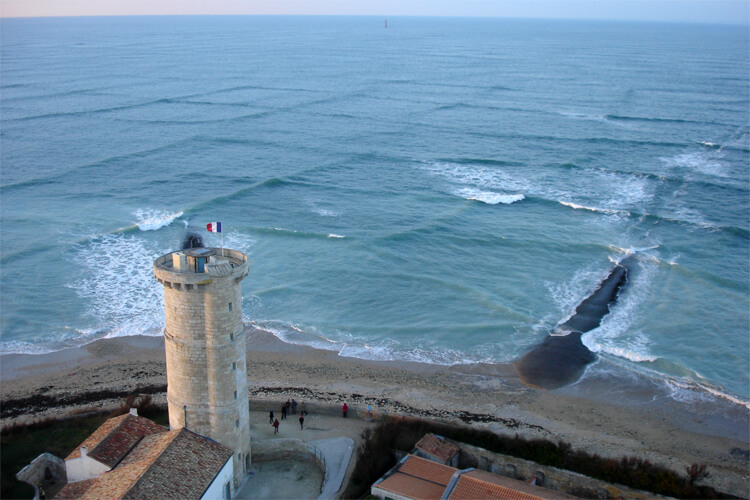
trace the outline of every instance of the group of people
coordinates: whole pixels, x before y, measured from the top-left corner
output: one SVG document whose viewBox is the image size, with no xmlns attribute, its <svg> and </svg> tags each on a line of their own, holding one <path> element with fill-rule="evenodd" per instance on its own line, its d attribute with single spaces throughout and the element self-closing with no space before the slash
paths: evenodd
<svg viewBox="0 0 750 500">
<path fill-rule="evenodd" d="M 297 408 L 298 404 L 294 398 L 286 401 L 281 407 L 281 419 L 285 420 L 288 415 L 293 415 L 297 413 Z M 274 418 L 274 410 L 270 408 L 269 415 L 270 424 L 274 427 L 274 434 L 278 434 L 280 423 L 278 419 Z M 300 429 L 303 430 L 305 417 L 308 413 L 305 407 L 305 403 L 302 401 L 300 408 L 300 415 L 299 417 Z M 341 406 L 343 418 L 347 418 L 349 408 L 347 404 L 345 403 Z M 368 417 L 372 416 L 371 408 L 368 404 Z"/>
<path fill-rule="evenodd" d="M 282 404 L 281 411 L 281 419 L 285 420 L 289 414 L 297 414 L 297 408 L 298 404 L 295 399 L 291 399 Z M 272 408 L 269 413 L 270 424 L 274 427 L 274 434 L 278 434 L 280 424 L 279 420 L 274 418 L 274 412 Z M 305 417 L 308 413 L 305 407 L 305 403 L 301 402 L 299 421 L 301 430 L 303 430 Z"/>
</svg>

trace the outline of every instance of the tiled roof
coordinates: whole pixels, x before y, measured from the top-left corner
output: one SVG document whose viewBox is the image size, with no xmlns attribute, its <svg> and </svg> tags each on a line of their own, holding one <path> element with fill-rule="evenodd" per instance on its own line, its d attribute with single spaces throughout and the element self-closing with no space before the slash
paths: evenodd
<svg viewBox="0 0 750 500">
<path fill-rule="evenodd" d="M 105 422 L 70 454 L 65 460 L 80 457 L 80 449 L 85 445 L 88 449 L 88 455 L 99 462 L 113 468 L 133 447 L 142 437 L 151 434 L 165 432 L 166 428 L 157 424 L 146 418 L 128 414 L 112 418 Z"/>
<path fill-rule="evenodd" d="M 476 500 L 483 499 L 506 500 L 542 500 L 542 497 L 525 493 L 489 482 L 484 481 L 464 475 L 461 475 L 457 483 L 448 496 L 448 500 Z"/>
<path fill-rule="evenodd" d="M 426 459 L 412 455 L 409 455 L 406 461 L 398 468 L 398 472 L 402 473 L 440 484 L 447 486 L 453 475 L 458 469 L 451 467 Z"/>
<path fill-rule="evenodd" d="M 200 498 L 233 454 L 232 450 L 216 442 L 196 434 L 186 429 L 180 429 L 175 437 L 133 488 L 128 493 L 128 498 L 144 498 L 175 499 Z"/>
<path fill-rule="evenodd" d="M 560 492 L 529 484 L 525 482 L 501 476 L 480 470 L 475 469 L 463 472 L 448 498 L 452 500 L 496 499 L 509 500 L 570 499 L 575 497 Z"/>
<path fill-rule="evenodd" d="M 535 500 L 570 499 L 575 497 L 480 470 L 473 469 L 461 470 L 409 454 L 407 459 L 392 470 L 389 476 L 373 485 L 373 489 L 379 489 L 406 498 L 421 500 L 439 499 L 446 493 L 449 500 Z"/>
<path fill-rule="evenodd" d="M 145 436 L 122 461 L 118 466 L 98 478 L 83 482 L 90 482 L 87 488 L 79 494 L 60 498 L 79 498 L 83 500 L 113 499 L 117 498 L 140 499 L 178 499 L 199 498 L 205 491 L 230 458 L 233 452 L 227 448 L 209 439 L 198 435 L 186 429 L 180 429 Z"/>
<path fill-rule="evenodd" d="M 85 480 L 66 484 L 54 497 L 57 500 L 72 500 L 81 498 L 91 486 L 95 483 L 97 479 L 88 479 L 90 480 Z"/>
<path fill-rule="evenodd" d="M 415 499 L 440 499 L 453 475 L 458 469 L 416 456 L 410 454 L 407 459 L 397 467 L 393 474 L 374 486 L 374 487 L 402 496 Z"/>
<path fill-rule="evenodd" d="M 396 473 L 374 486 L 375 487 L 402 497 L 421 500 L 439 500 L 442 496 L 445 489 L 445 485 L 441 485 L 403 474 Z"/>
<path fill-rule="evenodd" d="M 459 452 L 459 448 L 456 446 L 433 434 L 426 434 L 415 446 L 415 447 L 447 463 L 453 456 Z"/>
</svg>

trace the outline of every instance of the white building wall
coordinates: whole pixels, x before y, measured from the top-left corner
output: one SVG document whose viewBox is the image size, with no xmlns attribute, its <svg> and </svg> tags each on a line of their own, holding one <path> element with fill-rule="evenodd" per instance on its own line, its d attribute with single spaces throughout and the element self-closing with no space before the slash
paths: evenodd
<svg viewBox="0 0 750 500">
<path fill-rule="evenodd" d="M 230 488 L 232 496 L 234 495 L 233 476 L 234 478 L 234 460 L 230 458 L 213 481 L 201 498 L 201 500 L 220 500 L 225 498 L 224 493 L 225 484 L 230 484 Z"/>
<path fill-rule="evenodd" d="M 70 459 L 65 461 L 66 471 L 69 484 L 70 483 L 81 481 L 98 477 L 111 469 L 107 466 L 97 461 L 86 455 L 84 455 L 77 458 Z"/>
</svg>

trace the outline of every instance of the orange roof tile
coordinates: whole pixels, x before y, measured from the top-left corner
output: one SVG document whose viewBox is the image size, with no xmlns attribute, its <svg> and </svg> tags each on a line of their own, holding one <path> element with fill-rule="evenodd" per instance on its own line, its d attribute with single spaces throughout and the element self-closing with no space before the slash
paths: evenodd
<svg viewBox="0 0 750 500">
<path fill-rule="evenodd" d="M 542 500 L 542 497 L 535 496 L 496 484 L 480 480 L 462 475 L 448 497 L 451 500 L 476 500 L 485 499 L 508 500 Z"/>
<path fill-rule="evenodd" d="M 436 483 L 446 486 L 450 481 L 453 475 L 458 469 L 448 466 L 426 459 L 412 455 L 409 455 L 406 461 L 398 468 L 398 472 Z"/>
<path fill-rule="evenodd" d="M 415 447 L 445 462 L 447 462 L 455 455 L 459 452 L 459 448 L 453 444 L 449 443 L 442 438 L 434 434 L 427 434 L 416 443 Z"/>
<path fill-rule="evenodd" d="M 490 499 L 519 500 L 546 499 L 571 499 L 575 497 L 560 492 L 537 486 L 521 481 L 480 470 L 474 469 L 462 473 L 459 480 L 448 498 L 456 500 L 485 498 Z"/>
<path fill-rule="evenodd" d="M 381 482 L 377 483 L 374 487 L 399 495 L 413 499 L 424 500 L 440 499 L 443 494 L 453 475 L 458 469 L 412 455 L 408 455 L 407 459 L 396 467 L 393 473 Z"/>
<path fill-rule="evenodd" d="M 402 496 L 419 500 L 439 500 L 445 491 L 445 485 L 441 485 L 408 475 L 397 472 L 375 486 L 377 488 Z"/>
</svg>

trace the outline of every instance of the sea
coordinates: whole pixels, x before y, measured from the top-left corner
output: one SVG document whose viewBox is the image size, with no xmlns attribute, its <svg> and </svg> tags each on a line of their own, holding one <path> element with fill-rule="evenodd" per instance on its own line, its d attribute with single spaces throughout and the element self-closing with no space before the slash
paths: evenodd
<svg viewBox="0 0 750 500">
<path fill-rule="evenodd" d="M 583 343 L 599 357 L 582 377 L 644 378 L 673 400 L 715 401 L 750 408 L 750 48 L 748 26 L 597 21 L 398 17 L 169 16 L 11 19 L 0 20 L 0 346 L 3 353 L 46 353 L 113 337 L 162 334 L 164 326 L 162 287 L 153 277 L 152 260 L 179 247 L 190 231 L 208 246 L 234 248 L 248 254 L 251 271 L 242 284 L 244 320 L 287 341 L 358 358 L 448 364 L 510 363 L 535 346 L 568 317 L 626 255 L 637 261 L 618 299 L 599 327 L 583 335 Z M 223 233 L 208 233 L 206 223 L 222 221 Z"/>
</svg>

